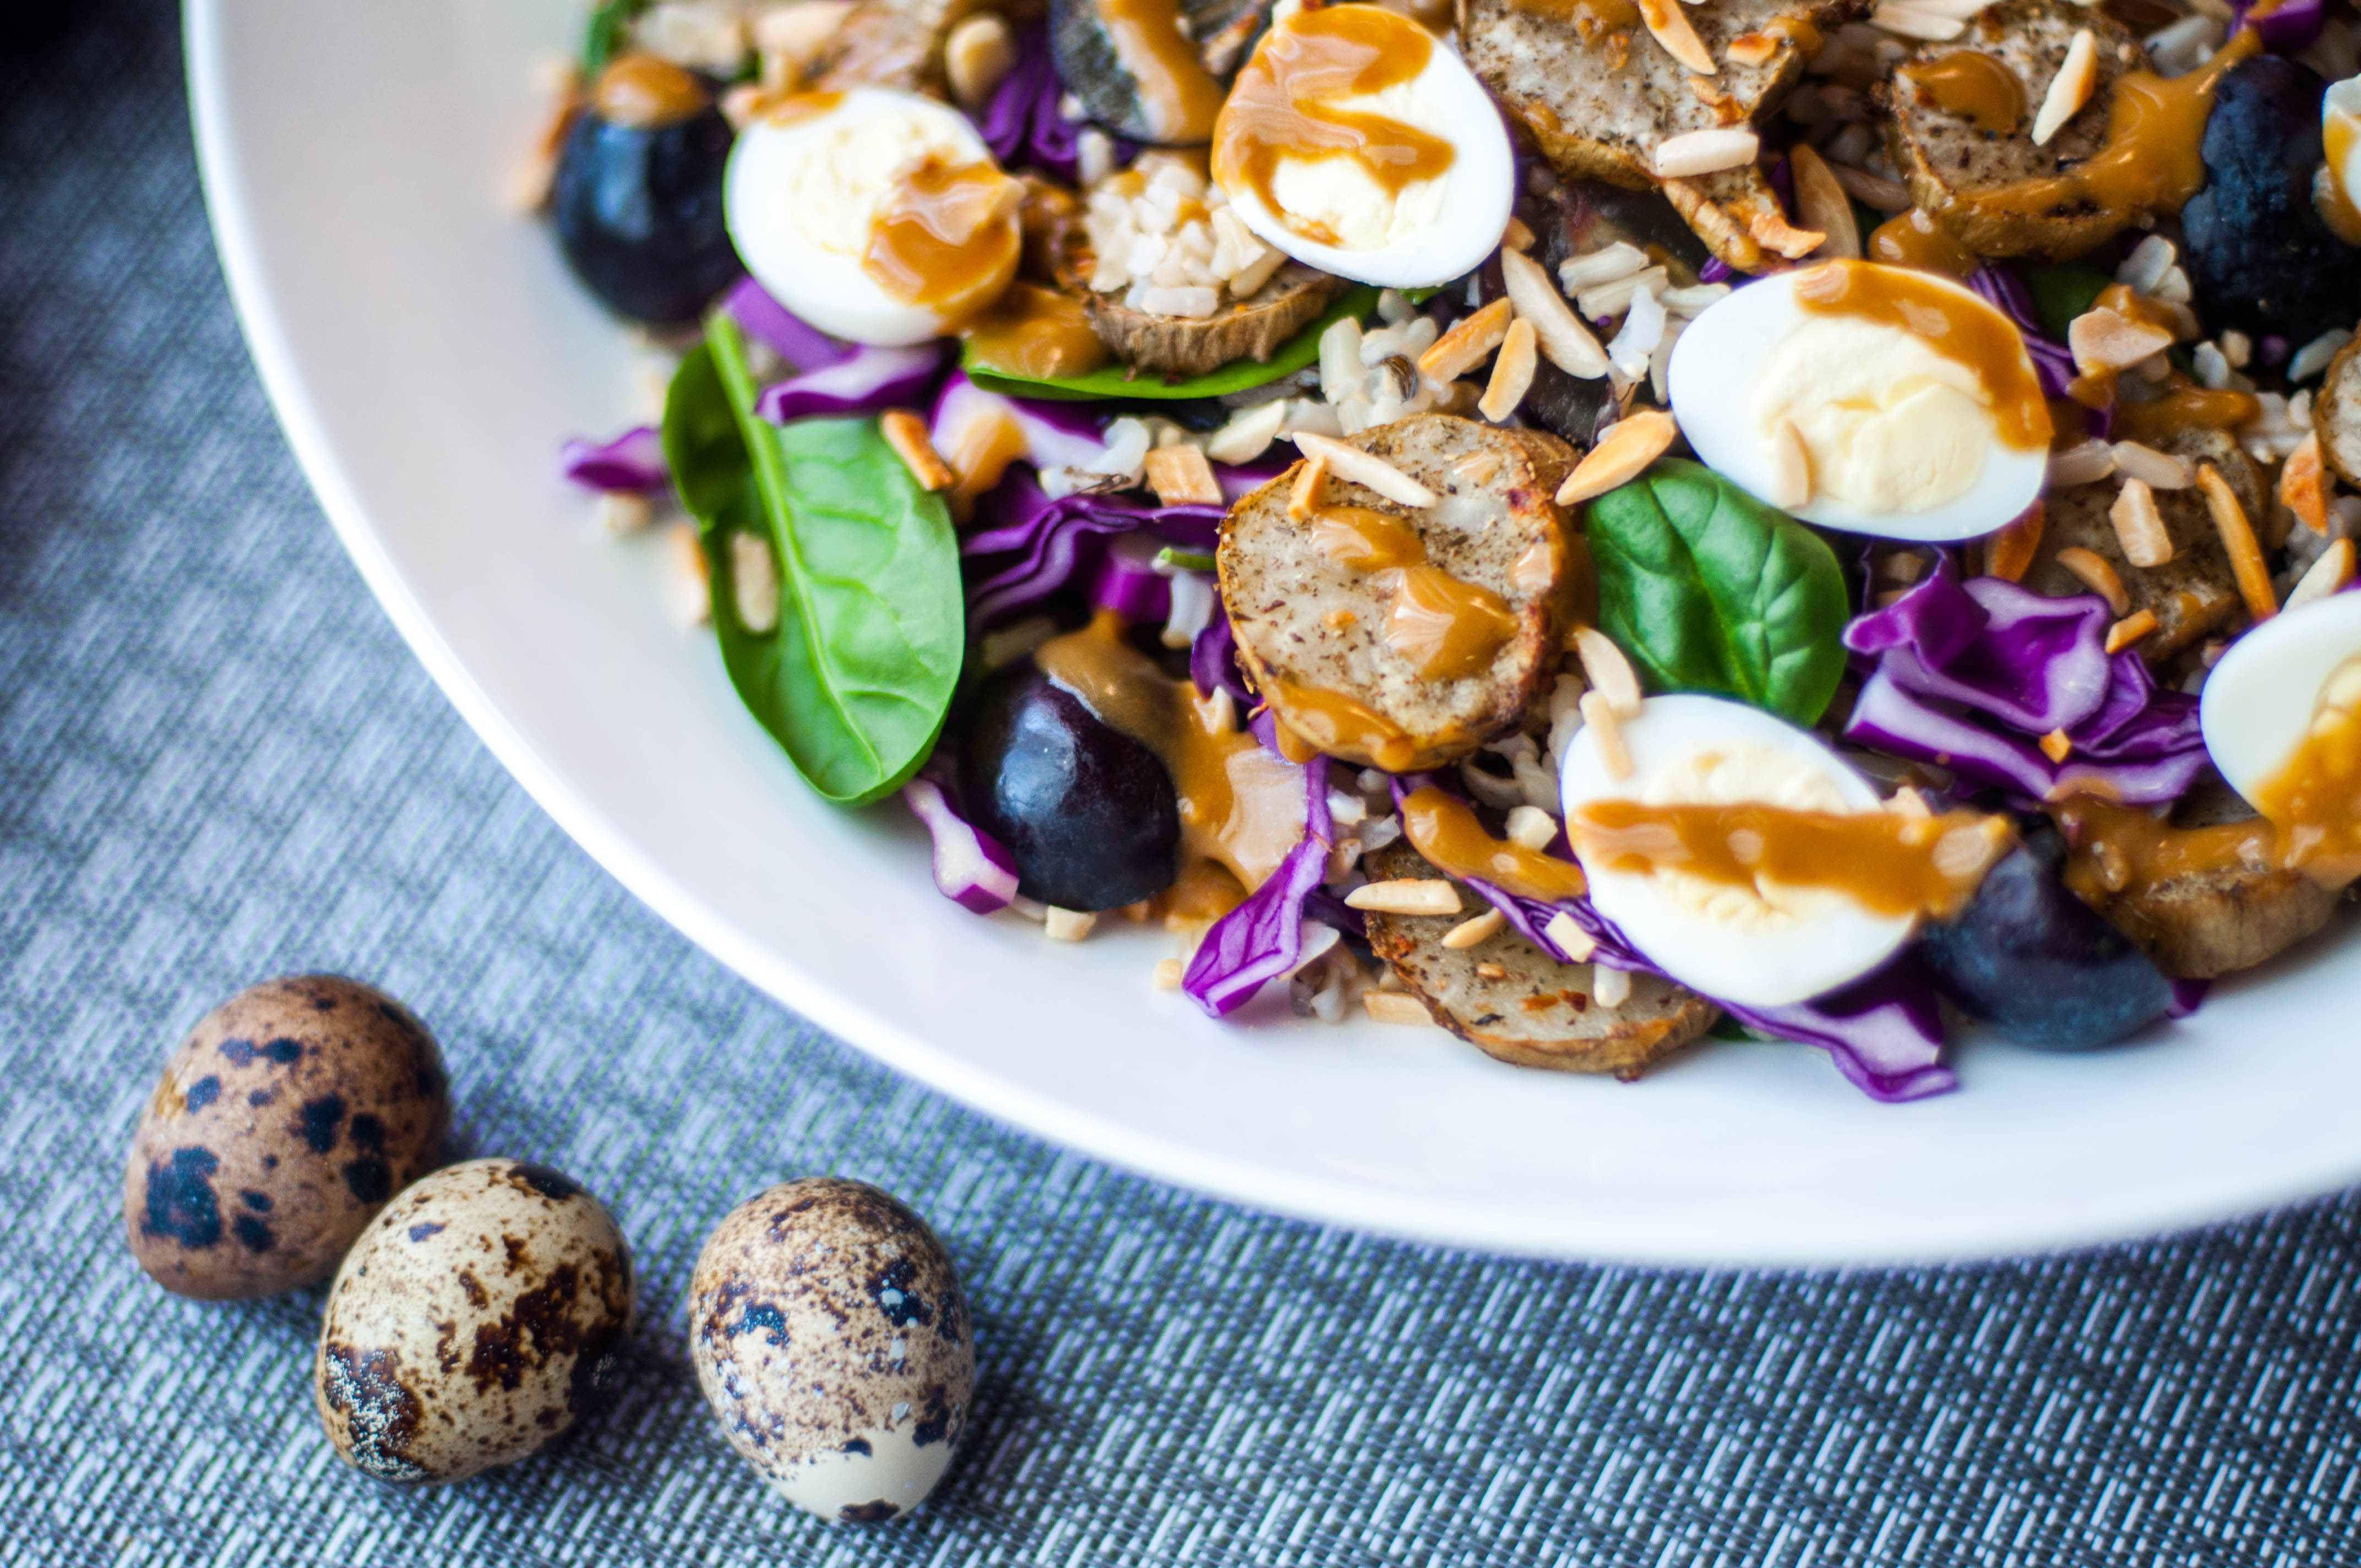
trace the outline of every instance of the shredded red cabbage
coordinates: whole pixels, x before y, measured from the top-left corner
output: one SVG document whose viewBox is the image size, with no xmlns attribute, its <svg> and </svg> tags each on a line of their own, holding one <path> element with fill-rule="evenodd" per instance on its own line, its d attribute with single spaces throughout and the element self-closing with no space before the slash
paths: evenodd
<svg viewBox="0 0 2361 1568">
<path fill-rule="evenodd" d="M 808 371 L 763 389 L 756 403 L 759 417 L 781 425 L 799 418 L 864 415 L 922 403 L 943 363 L 945 345 L 939 341 L 904 348 L 861 346 L 846 358 L 826 367 Z"/>
<path fill-rule="evenodd" d="M 560 466 L 564 478 L 588 488 L 609 493 L 642 493 L 664 488 L 670 482 L 659 430 L 640 425 L 603 444 L 570 439 L 561 447 Z"/>
<path fill-rule="evenodd" d="M 741 280 L 724 299 L 724 307 L 746 333 L 767 345 L 800 372 L 817 371 L 852 357 L 857 348 L 820 331 L 789 311 L 751 277 Z"/>
<path fill-rule="evenodd" d="M 1116 494 L 1080 492 L 1052 500 L 1043 492 L 1033 472 L 1017 466 L 978 504 L 980 528 L 966 538 L 961 548 L 966 558 L 1011 556 L 969 587 L 970 626 L 984 627 L 1070 585 L 1082 569 L 1095 565 L 1103 536 L 1145 531 L 1166 542 L 1196 550 L 1211 550 L 1226 510 L 1215 504 L 1165 506 Z"/>
<path fill-rule="evenodd" d="M 1235 702 L 1251 707 L 1256 699 L 1246 684 L 1236 660 L 1236 645 L 1230 621 L 1217 594 L 1213 618 L 1191 643 L 1190 663 L 1191 680 L 1202 696 L 1210 696 L 1215 689 L 1227 689 Z"/>
<path fill-rule="evenodd" d="M 1170 579 L 1157 571 L 1153 563 L 1160 546 L 1144 535 L 1133 534 L 1112 537 L 1104 550 L 1092 578 L 1088 598 L 1094 607 L 1111 610 L 1135 624 L 1161 621 L 1170 615 L 1171 604 Z"/>
<path fill-rule="evenodd" d="M 2233 37 L 2241 26 L 2253 25 L 2266 49 L 2283 54 L 2302 50 L 2317 40 L 2325 25 L 2325 9 L 2321 0 L 2286 0 L 2265 12 L 2248 0 L 2233 0 L 2231 31 Z"/>
<path fill-rule="evenodd" d="M 1279 477 L 1292 462 L 1292 458 L 1279 459 L 1266 457 L 1243 465 L 1212 464 L 1213 468 L 1225 502 L 1234 503 L 1262 485 Z"/>
<path fill-rule="evenodd" d="M 2194 696 L 2158 688 L 2136 652 L 2105 652 L 2109 607 L 2093 596 L 2048 598 L 2001 579 L 1983 576 L 1962 583 L 1946 558 L 1927 579 L 1887 608 L 1854 620 L 1843 635 L 1848 649 L 1876 660 L 1845 728 L 1845 737 L 1894 755 L 1927 762 L 2040 802 L 2089 786 L 2134 806 L 2178 799 L 2207 764 Z M 2051 760 L 2037 742 L 2061 731 L 2071 748 L 2063 762 Z"/>
<path fill-rule="evenodd" d="M 2063 398 L 2077 371 L 2069 347 L 2044 334 L 2028 288 L 2013 269 L 1985 261 L 1966 280 L 1969 288 L 2010 318 L 2019 329 L 2046 397 Z"/>
<path fill-rule="evenodd" d="M 1006 907 L 1017 894 L 1018 876 L 1011 855 L 990 835 L 968 821 L 954 806 L 942 781 L 950 776 L 948 762 L 939 751 L 920 773 L 905 784 L 901 793 L 905 804 L 928 830 L 933 842 L 932 869 L 938 890 L 974 914 L 988 915 Z"/>
<path fill-rule="evenodd" d="M 1067 117 L 1060 106 L 1066 92 L 1057 74 L 1046 25 L 1034 22 L 1016 33 L 1016 62 L 976 118 L 978 129 L 995 158 L 1006 169 L 1026 165 L 1054 173 L 1070 185 L 1078 181 L 1078 143 L 1085 123 Z M 1113 137 L 1116 167 L 1127 166 L 1138 154 L 1137 143 Z"/>
<path fill-rule="evenodd" d="M 1268 981 L 1291 972 L 1302 959 L 1304 908 L 1324 882 L 1334 834 L 1327 799 L 1328 758 L 1315 755 L 1301 770 L 1306 792 L 1305 834 L 1264 883 L 1210 928 L 1184 972 L 1182 990 L 1209 1014 L 1219 1019 L 1245 1005 Z M 1257 718 L 1254 732 L 1268 749 L 1278 751 L 1274 721 L 1267 712 Z"/>
<path fill-rule="evenodd" d="M 1038 469 L 1086 468 L 1103 459 L 1106 452 L 1102 422 L 1087 403 L 1016 399 L 979 388 L 961 371 L 954 370 L 943 384 L 929 416 L 929 439 L 936 451 L 949 457 L 969 448 L 977 427 L 1005 420 L 1013 423 L 1026 442 L 1026 454 Z M 988 448 L 994 444 L 987 440 L 979 444 Z"/>
</svg>

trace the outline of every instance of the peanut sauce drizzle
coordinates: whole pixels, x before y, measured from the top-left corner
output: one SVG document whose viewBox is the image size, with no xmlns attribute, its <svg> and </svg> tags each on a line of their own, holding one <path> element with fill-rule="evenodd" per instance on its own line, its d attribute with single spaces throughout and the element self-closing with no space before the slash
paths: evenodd
<svg viewBox="0 0 2361 1568">
<path fill-rule="evenodd" d="M 2004 135 L 2015 132 L 2023 121 L 2026 101 L 2024 84 L 2013 71 L 1996 57 L 1973 49 L 1961 49 L 1905 66 L 1897 73 L 1914 85 L 1922 96 L 1942 111 L 1963 119 L 1979 131 Z"/>
<path fill-rule="evenodd" d="M 1080 300 L 1055 290 L 1020 281 L 1013 284 L 996 305 L 973 321 L 964 334 L 973 367 L 1034 379 L 1083 375 L 1107 362 L 1107 351 L 1091 323 L 1086 307 Z"/>
<path fill-rule="evenodd" d="M 2079 795 L 2049 808 L 2070 848 L 2063 876 L 2069 889 L 2086 903 L 2099 908 L 2129 887 L 2149 888 L 2185 877 L 2203 875 L 2242 867 L 2263 872 L 2280 866 L 2278 829 L 2265 817 L 2196 828 L 2179 828 L 2147 808 L 2125 806 L 2092 795 Z"/>
<path fill-rule="evenodd" d="M 1317 243 L 1335 245 L 1339 238 L 1326 226 L 1286 212 L 1273 192 L 1272 182 L 1282 158 L 1307 160 L 1338 157 L 1351 159 L 1382 190 L 1394 196 L 1414 182 L 1441 177 L 1456 159 L 1451 142 L 1381 115 L 1336 108 L 1331 101 L 1374 93 L 1416 78 L 1433 51 L 1433 37 L 1416 23 L 1374 5 L 1345 5 L 1297 13 L 1270 28 L 1237 78 L 1213 132 L 1213 170 L 1217 182 L 1232 192 L 1249 187 L 1290 229 Z"/>
<path fill-rule="evenodd" d="M 1972 370 L 1990 399 L 1999 438 L 2004 445 L 2021 450 L 2046 451 L 2053 435 L 2048 403 L 2017 327 L 1997 310 L 1952 286 L 1938 283 L 1910 269 L 1850 260 L 1835 260 L 1800 275 L 1795 289 L 1796 301 L 1807 312 L 1853 315 L 1898 328 L 1917 337 L 1938 353 Z"/>
<path fill-rule="evenodd" d="M 890 296 L 906 304 L 936 306 L 949 315 L 973 313 L 991 304 L 1013 276 L 1022 242 L 1016 225 L 1010 220 L 1021 197 L 1021 186 L 987 161 L 954 165 L 932 155 L 900 176 L 892 198 L 873 225 L 862 260 L 863 269 Z"/>
<path fill-rule="evenodd" d="M 1457 578 L 1428 563 L 1425 544 L 1416 531 L 1386 514 L 1366 507 L 1327 507 L 1315 514 L 1307 532 L 1312 543 L 1346 566 L 1372 573 L 1371 587 L 1391 595 L 1384 623 L 1384 637 L 1423 680 L 1462 679 L 1485 670 L 1516 632 L 1519 620 L 1498 593 Z"/>
<path fill-rule="evenodd" d="M 1279 743 L 1292 754 L 1290 740 L 1308 740 L 1313 751 L 1324 751 L 1331 756 L 1365 757 L 1389 773 L 1400 773 L 1419 760 L 1419 745 L 1403 728 L 1360 699 L 1316 686 L 1301 686 L 1274 675 L 1264 681 L 1264 694 L 1279 713 Z"/>
<path fill-rule="evenodd" d="M 1872 232 L 1866 247 L 1870 259 L 1882 263 L 1942 272 L 1964 277 L 1973 272 L 1982 262 L 1978 255 L 1934 222 L 1923 210 L 1912 208 L 1883 222 Z"/>
<path fill-rule="evenodd" d="M 636 52 L 618 56 L 602 70 L 591 91 L 591 104 L 599 119 L 612 125 L 643 130 L 654 130 L 685 121 L 704 111 L 711 101 L 704 85 L 689 71 L 651 54 Z"/>
<path fill-rule="evenodd" d="M 1083 629 L 1054 638 L 1034 653 L 1038 668 L 1073 695 L 1099 719 L 1143 744 L 1163 762 L 1174 784 L 1180 824 L 1182 861 L 1210 860 L 1221 865 L 1249 891 L 1260 886 L 1304 835 L 1305 806 L 1302 774 L 1264 749 L 1251 734 L 1231 729 L 1231 704 L 1222 695 L 1201 698 L 1191 683 L 1167 677 L 1152 660 L 1123 641 L 1124 621 L 1103 609 Z"/>
<path fill-rule="evenodd" d="M 1400 806 L 1404 836 L 1422 856 L 1448 876 L 1488 882 L 1519 895 L 1552 903 L 1580 896 L 1588 885 L 1579 865 L 1489 835 L 1468 805 L 1434 785 L 1424 785 L 1407 795 Z"/>
<path fill-rule="evenodd" d="M 2324 685 L 2313 719 L 2294 754 L 2256 791 L 2253 804 L 2281 834 L 2283 865 L 2291 870 L 2304 870 L 2332 885 L 2341 886 L 2361 876 L 2361 654 L 2342 664 Z"/>
<path fill-rule="evenodd" d="M 1960 810 L 1925 817 L 1891 811 L 1837 813 L 1801 811 L 1761 803 L 1650 805 L 1627 798 L 1592 801 L 1569 817 L 1567 828 L 1584 861 L 1631 874 L 1676 871 L 1734 887 L 1756 889 L 1763 883 L 1833 890 L 1878 916 L 1949 919 L 1964 907 L 2006 840 L 1995 819 Z"/>
<path fill-rule="evenodd" d="M 1202 144 L 1211 138 L 1224 99 L 1221 85 L 1207 70 L 1182 27 L 1178 0 L 1092 0 L 1123 71 L 1132 78 L 1135 93 L 1148 119 L 1153 140 L 1165 145 Z"/>
<path fill-rule="evenodd" d="M 1587 45 L 1608 33 L 1627 33 L 1641 25 L 1641 12 L 1633 0 L 1509 0 L 1513 9 L 1571 21 Z"/>
</svg>

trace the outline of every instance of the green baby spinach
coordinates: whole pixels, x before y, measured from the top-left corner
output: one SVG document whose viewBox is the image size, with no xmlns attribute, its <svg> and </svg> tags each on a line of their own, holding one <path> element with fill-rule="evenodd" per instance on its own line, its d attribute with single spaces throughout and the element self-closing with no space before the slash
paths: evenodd
<svg viewBox="0 0 2361 1568">
<path fill-rule="evenodd" d="M 1631 655 L 1651 689 L 1700 691 L 1733 696 L 1804 725 L 1817 719 L 1833 696 L 1846 663 L 1839 637 L 1850 609 L 1842 573 L 1833 551 L 1817 534 L 1697 463 L 1663 458 L 1638 477 L 1589 503 L 1587 528 L 1598 574 L 1602 630 Z"/>
<path fill-rule="evenodd" d="M 866 804 L 897 789 L 927 757 L 947 713 L 963 661 L 964 619 L 956 537 L 942 499 L 920 488 L 871 419 L 810 419 L 777 426 L 754 414 L 757 389 L 740 330 L 724 313 L 708 319 L 706 342 L 685 357 L 669 388 L 662 435 L 680 499 L 697 520 L 711 586 L 712 616 L 727 672 L 741 697 L 815 789 L 838 804 Z M 740 614 L 730 536 L 739 532 L 765 543 L 778 575 L 777 623 L 763 632 L 748 627 Z"/>
<path fill-rule="evenodd" d="M 1359 286 L 1346 291 L 1324 313 L 1279 348 L 1268 361 L 1239 359 L 1199 376 L 1169 382 L 1149 375 L 1135 375 L 1124 364 L 1111 364 L 1080 376 L 1034 379 L 979 367 L 963 352 L 962 366 L 977 386 L 1001 394 L 1052 400 L 1129 399 L 1163 400 L 1202 399 L 1249 389 L 1316 363 L 1321 335 L 1339 319 L 1365 317 L 1377 304 L 1378 290 Z M 1413 299 L 1423 297 L 1422 291 L 1411 291 Z"/>
<path fill-rule="evenodd" d="M 585 32 L 583 57 L 586 79 L 593 80 L 627 40 L 631 23 L 647 5 L 650 0 L 605 0 L 592 10 Z"/>
</svg>

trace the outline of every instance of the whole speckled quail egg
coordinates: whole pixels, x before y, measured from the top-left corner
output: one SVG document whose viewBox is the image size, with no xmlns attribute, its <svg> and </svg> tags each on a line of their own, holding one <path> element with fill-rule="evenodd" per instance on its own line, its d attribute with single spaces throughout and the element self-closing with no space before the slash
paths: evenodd
<svg viewBox="0 0 2361 1568">
<path fill-rule="evenodd" d="M 403 1005 L 368 985 L 333 975 L 276 979 L 242 992 L 203 1017 L 174 1053 L 137 1125 L 125 1179 L 126 1223 L 131 1249 L 146 1273 L 175 1293 L 207 1299 L 251 1299 L 308 1285 L 326 1277 L 386 1201 L 434 1165 L 450 1121 L 446 1075 L 434 1038 Z"/>
<path fill-rule="evenodd" d="M 634 1290 L 628 1246 L 608 1210 L 577 1182 L 544 1166 L 496 1158 L 469 1161 L 438 1171 L 402 1191 L 354 1245 L 330 1291 L 314 1360 L 314 1401 L 338 1453 L 368 1475 L 401 1482 L 452 1482 L 525 1457 L 576 1423 L 604 1387 L 632 1320 Z"/>
<path fill-rule="evenodd" d="M 835 1178 L 815 1178 L 776 1185 L 735 1209 L 708 1240 L 694 1274 L 689 1309 L 692 1354 L 705 1396 L 719 1416 L 729 1442 L 792 1502 L 826 1519 L 865 1522 L 891 1519 L 917 1507 L 944 1475 L 961 1440 L 972 1400 L 976 1367 L 969 1315 L 955 1269 L 939 1239 L 913 1211 L 874 1186 Z"/>
</svg>

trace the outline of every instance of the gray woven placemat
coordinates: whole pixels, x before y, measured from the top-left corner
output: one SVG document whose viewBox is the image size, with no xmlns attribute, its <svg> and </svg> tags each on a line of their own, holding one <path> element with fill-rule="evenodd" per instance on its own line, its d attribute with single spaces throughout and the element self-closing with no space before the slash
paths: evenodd
<svg viewBox="0 0 2361 1568">
<path fill-rule="evenodd" d="M 1264 1218 L 1126 1177 L 993 1125 L 881 1070 L 765 1002 L 656 921 L 562 838 L 462 727 L 368 599 L 297 475 L 252 375 L 213 260 L 193 173 L 170 7 L 121 0 L 32 60 L 0 60 L 0 1563 L 1502 1564 L 2347 1564 L 2361 1561 L 2361 1420 L 2355 1415 L 2361 1208 L 2348 1197 L 2199 1236 L 2016 1266 L 1838 1276 L 1708 1276 L 1543 1266 L 1448 1255 Z M 130 1126 L 165 1050 L 210 1003 L 256 977 L 314 966 L 367 975 L 412 1002 L 445 1042 L 466 1149 L 543 1157 L 586 1179 L 619 1213 L 644 1268 L 643 1319 L 617 1406 L 548 1454 L 457 1488 L 403 1492 L 347 1471 L 325 1444 L 307 1395 L 317 1293 L 234 1308 L 170 1299 L 137 1274 L 122 1242 L 116 1184 Z M 880 1180 L 934 1219 L 971 1281 L 984 1379 L 971 1451 L 925 1513 L 880 1529 L 819 1526 L 778 1504 L 722 1445 L 687 1373 L 679 1298 L 701 1235 L 736 1200 L 770 1179 L 827 1168 Z"/>
</svg>

